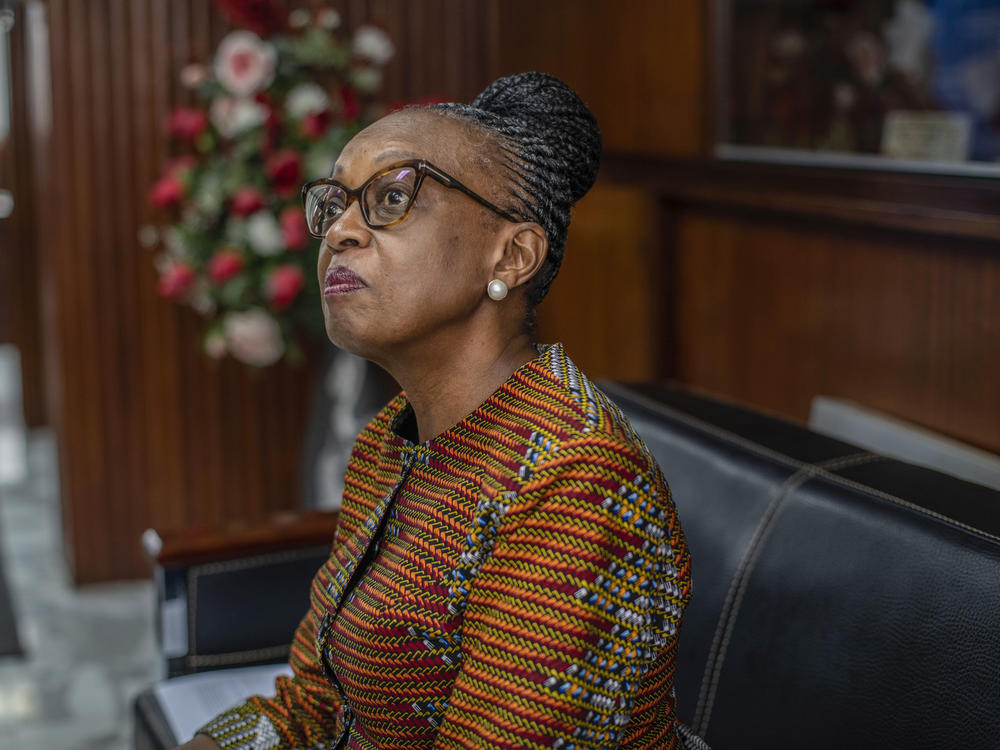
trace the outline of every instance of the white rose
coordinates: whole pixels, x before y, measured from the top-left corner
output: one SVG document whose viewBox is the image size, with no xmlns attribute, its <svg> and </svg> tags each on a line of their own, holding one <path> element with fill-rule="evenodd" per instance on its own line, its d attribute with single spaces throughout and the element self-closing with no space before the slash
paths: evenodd
<svg viewBox="0 0 1000 750">
<path fill-rule="evenodd" d="M 246 225 L 248 242 L 256 253 L 262 256 L 271 256 L 281 253 L 284 248 L 284 242 L 280 226 L 274 215 L 269 210 L 261 210 L 248 217 Z"/>
<path fill-rule="evenodd" d="M 329 98 L 324 90 L 319 86 L 313 83 L 303 83 L 294 87 L 289 93 L 285 102 L 285 110 L 292 119 L 300 119 L 312 114 L 316 114 L 322 112 L 328 108 L 330 104 Z"/>
<path fill-rule="evenodd" d="M 265 106 L 253 100 L 247 99 L 238 99 L 227 97 L 219 97 L 212 101 L 209 111 L 209 117 L 215 127 L 224 138 L 233 138 L 252 128 L 262 125 L 266 121 L 268 112 Z"/>
<path fill-rule="evenodd" d="M 273 81 L 277 55 L 274 47 L 251 32 L 243 30 L 237 30 L 228 34 L 219 45 L 214 64 L 215 77 L 224 87 L 237 96 L 246 97 L 266 88 Z"/>
<path fill-rule="evenodd" d="M 298 29 L 306 27 L 309 23 L 311 19 L 311 15 L 309 11 L 303 8 L 299 8 L 294 10 L 289 14 L 288 21 L 290 27 Z"/>
<path fill-rule="evenodd" d="M 334 9 L 330 8 L 326 8 L 321 10 L 318 16 L 318 22 L 320 26 L 328 30 L 332 30 L 338 28 L 341 22 L 341 15 Z"/>
<path fill-rule="evenodd" d="M 365 25 L 358 28 L 353 38 L 353 51 L 356 56 L 366 59 L 377 65 L 382 65 L 390 60 L 394 54 L 394 46 L 387 34 L 379 28 L 369 25 Z"/>
<path fill-rule="evenodd" d="M 242 312 L 233 312 L 226 315 L 223 321 L 225 342 L 229 352 L 237 359 L 247 364 L 259 367 L 267 366 L 277 361 L 283 356 L 285 349 L 279 325 L 276 320 L 263 309 L 257 308 Z"/>
</svg>

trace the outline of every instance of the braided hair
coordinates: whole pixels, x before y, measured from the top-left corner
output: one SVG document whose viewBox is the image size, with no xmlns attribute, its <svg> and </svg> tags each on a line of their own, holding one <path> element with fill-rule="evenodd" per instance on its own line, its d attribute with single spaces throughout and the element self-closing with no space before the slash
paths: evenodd
<svg viewBox="0 0 1000 750">
<path fill-rule="evenodd" d="M 592 113 L 573 90 L 557 78 L 537 72 L 527 72 L 501 78 L 493 82 L 469 105 L 454 103 L 433 104 L 427 108 L 461 120 L 481 130 L 495 141 L 501 152 L 509 186 L 508 209 L 528 221 L 536 221 L 544 230 L 548 240 L 547 256 L 528 293 L 529 306 L 533 307 L 544 297 L 562 262 L 572 206 L 590 189 L 596 179 L 602 148 L 601 133 Z"/>
</svg>

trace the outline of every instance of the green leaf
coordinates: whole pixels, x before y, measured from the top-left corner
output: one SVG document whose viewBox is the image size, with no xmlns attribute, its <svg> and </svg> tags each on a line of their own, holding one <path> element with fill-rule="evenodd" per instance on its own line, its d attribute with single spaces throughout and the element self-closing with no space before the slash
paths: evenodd
<svg viewBox="0 0 1000 750">
<path fill-rule="evenodd" d="M 219 298 L 224 306 L 231 309 L 238 308 L 247 303 L 247 297 L 251 287 L 252 282 L 249 274 L 244 271 L 228 281 L 219 288 Z"/>
<path fill-rule="evenodd" d="M 315 26 L 304 30 L 302 34 L 290 42 L 289 50 L 294 59 L 301 65 L 324 68 L 329 67 L 340 69 L 346 68 L 351 58 L 351 51 L 349 47 L 336 41 L 334 37 L 325 29 Z"/>
</svg>

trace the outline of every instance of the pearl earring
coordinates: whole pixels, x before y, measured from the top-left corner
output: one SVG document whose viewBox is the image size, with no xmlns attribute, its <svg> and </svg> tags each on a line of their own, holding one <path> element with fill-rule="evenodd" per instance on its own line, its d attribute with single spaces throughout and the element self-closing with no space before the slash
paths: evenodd
<svg viewBox="0 0 1000 750">
<path fill-rule="evenodd" d="M 505 282 L 499 279 L 492 279 L 487 286 L 487 295 L 493 300 L 498 301 L 504 299 L 508 293 L 508 287 Z"/>
</svg>

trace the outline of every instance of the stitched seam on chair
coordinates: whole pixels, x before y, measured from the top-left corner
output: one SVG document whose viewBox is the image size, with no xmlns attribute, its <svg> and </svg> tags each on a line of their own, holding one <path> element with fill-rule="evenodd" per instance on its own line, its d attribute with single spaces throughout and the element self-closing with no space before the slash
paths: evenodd
<svg viewBox="0 0 1000 750">
<path fill-rule="evenodd" d="M 815 476 L 824 478 L 838 484 L 844 485 L 863 493 L 875 496 L 906 508 L 917 513 L 943 522 L 991 541 L 1000 542 L 1000 536 L 985 531 L 914 503 L 848 478 L 835 474 L 830 473 L 821 469 Z M 894 460 L 890 457 L 879 456 L 888 460 Z"/>
<path fill-rule="evenodd" d="M 748 587 L 750 576 L 786 501 L 793 491 L 820 472 L 822 468 L 835 469 L 885 458 L 867 451 L 861 451 L 805 467 L 785 480 L 775 493 L 759 522 L 729 587 L 706 663 L 693 722 L 693 729 L 699 736 L 706 737 L 722 668 L 742 602 Z"/>
<path fill-rule="evenodd" d="M 244 663 L 287 655 L 290 650 L 290 644 L 279 645 L 243 651 L 220 654 L 189 655 L 186 660 L 188 667 L 217 666 Z"/>
<path fill-rule="evenodd" d="M 761 445 L 751 440 L 719 427 L 709 422 L 690 415 L 655 400 L 647 396 L 603 383 L 601 387 L 606 390 L 616 391 L 629 399 L 642 403 L 652 410 L 666 413 L 673 419 L 712 435 L 726 442 L 740 447 L 759 456 L 767 457 L 797 468 L 802 469 L 812 465 Z"/>
<path fill-rule="evenodd" d="M 186 658 L 194 658 L 198 657 L 196 632 L 197 612 L 197 582 L 198 576 L 228 572 L 269 564 L 305 559 L 316 554 L 318 550 L 326 549 L 326 545 L 315 545 L 295 550 L 264 554 L 232 560 L 191 566 L 187 571 L 188 621 L 188 653 Z"/>
</svg>

